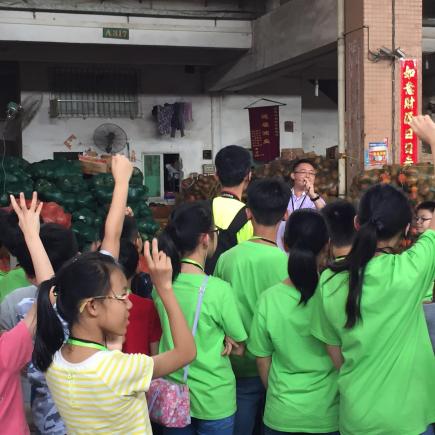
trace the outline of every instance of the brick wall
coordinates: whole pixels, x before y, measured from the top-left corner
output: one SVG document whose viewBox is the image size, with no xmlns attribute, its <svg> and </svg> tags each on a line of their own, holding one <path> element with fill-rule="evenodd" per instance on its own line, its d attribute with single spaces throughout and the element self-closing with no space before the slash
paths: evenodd
<svg viewBox="0 0 435 435">
<path fill-rule="evenodd" d="M 391 148 L 395 162 L 399 161 L 400 84 L 399 61 L 382 60 L 375 62 L 371 61 L 369 51 L 376 52 L 382 47 L 392 49 L 400 47 L 407 56 L 419 59 L 419 73 L 421 78 L 422 0 L 346 0 L 346 107 L 348 156 L 348 182 L 364 165 L 364 151 L 370 142 L 380 142 L 387 138 Z M 421 81 L 419 92 L 421 97 Z"/>
</svg>

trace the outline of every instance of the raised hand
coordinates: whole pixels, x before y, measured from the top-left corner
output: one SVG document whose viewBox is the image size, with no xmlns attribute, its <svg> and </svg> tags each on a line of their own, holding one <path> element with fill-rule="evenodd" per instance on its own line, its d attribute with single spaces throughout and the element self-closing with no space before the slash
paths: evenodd
<svg viewBox="0 0 435 435">
<path fill-rule="evenodd" d="M 149 241 L 145 241 L 144 252 L 144 256 L 147 263 L 152 281 L 159 295 L 163 299 L 168 293 L 172 293 L 172 268 L 171 259 L 163 251 L 159 251 L 157 239 L 153 239 L 151 253 L 150 252 L 150 245 Z"/>
<path fill-rule="evenodd" d="M 36 280 L 38 284 L 51 278 L 54 274 L 54 272 L 47 254 L 39 236 L 40 224 L 40 213 L 43 205 L 42 201 L 38 203 L 37 195 L 34 191 L 31 202 L 29 207 L 26 206 L 26 202 L 23 193 L 20 193 L 19 204 L 13 196 L 11 196 L 11 204 L 17 215 L 19 220 L 19 225 L 24 235 L 25 240 L 31 256 L 35 272 Z"/>
<path fill-rule="evenodd" d="M 38 202 L 37 193 L 33 192 L 31 203 L 28 209 L 24 195 L 24 194 L 20 192 L 19 205 L 14 196 L 10 195 L 11 204 L 18 217 L 19 221 L 19 226 L 25 236 L 31 236 L 29 235 L 39 234 L 40 226 L 40 214 L 43 204 L 42 202 Z"/>
<path fill-rule="evenodd" d="M 116 183 L 122 182 L 126 182 L 128 183 L 131 177 L 133 170 L 133 166 L 129 159 L 122 155 L 113 155 L 111 162 L 112 174 Z"/>
<path fill-rule="evenodd" d="M 422 141 L 429 143 L 433 148 L 435 145 L 435 124 L 432 120 L 430 116 L 426 115 L 420 115 L 414 117 L 411 122 L 410 125 L 412 129 Z"/>
</svg>

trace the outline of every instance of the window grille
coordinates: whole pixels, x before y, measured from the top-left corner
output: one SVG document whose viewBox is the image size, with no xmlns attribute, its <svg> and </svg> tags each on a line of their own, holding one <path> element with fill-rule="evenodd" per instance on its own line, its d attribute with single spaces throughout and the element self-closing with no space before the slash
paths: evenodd
<svg viewBox="0 0 435 435">
<path fill-rule="evenodd" d="M 138 98 L 139 86 L 139 74 L 137 70 L 94 67 L 81 68 L 77 67 L 59 67 L 52 71 L 50 106 L 50 117 L 85 117 L 120 118 L 140 118 L 140 107 Z"/>
</svg>

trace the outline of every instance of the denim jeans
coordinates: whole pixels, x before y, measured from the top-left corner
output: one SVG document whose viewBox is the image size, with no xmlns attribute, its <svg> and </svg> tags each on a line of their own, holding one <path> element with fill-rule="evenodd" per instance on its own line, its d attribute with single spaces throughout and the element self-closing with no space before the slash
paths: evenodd
<svg viewBox="0 0 435 435">
<path fill-rule="evenodd" d="M 265 427 L 265 435 L 284 435 L 284 434 L 288 435 L 292 434 L 297 435 L 307 435 L 310 433 L 300 432 L 283 432 L 272 429 L 266 426 Z M 334 432 L 324 433 L 320 433 L 314 435 L 340 435 L 338 431 Z"/>
<path fill-rule="evenodd" d="M 163 435 L 233 435 L 234 425 L 234 420 L 235 416 L 233 415 L 226 418 L 215 420 L 207 420 L 197 419 L 192 417 L 190 425 L 184 428 L 163 428 Z"/>
<path fill-rule="evenodd" d="M 253 432 L 259 410 L 261 412 L 264 405 L 265 395 L 265 389 L 261 381 L 260 377 L 250 377 L 248 378 L 236 378 L 236 387 L 237 409 L 235 417 L 234 435 L 251 435 Z"/>
</svg>

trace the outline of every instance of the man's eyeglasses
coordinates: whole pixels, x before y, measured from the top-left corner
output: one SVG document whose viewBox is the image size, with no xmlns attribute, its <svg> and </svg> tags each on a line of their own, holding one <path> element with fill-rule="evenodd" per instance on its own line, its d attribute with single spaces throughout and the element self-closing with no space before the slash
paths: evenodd
<svg viewBox="0 0 435 435">
<path fill-rule="evenodd" d="M 113 295 L 99 296 L 97 296 L 90 298 L 85 299 L 80 306 L 79 311 L 79 313 L 82 313 L 87 303 L 93 300 L 98 300 L 111 299 L 125 302 L 128 298 L 129 294 L 130 295 L 131 291 L 129 288 L 126 292 L 121 295 L 119 295 L 112 291 Z"/>
<path fill-rule="evenodd" d="M 221 228 L 217 227 L 216 228 L 210 231 L 210 233 L 217 233 L 215 234 L 219 235 Z"/>
<path fill-rule="evenodd" d="M 317 175 L 317 172 L 313 171 L 306 171 L 302 170 L 304 171 L 295 171 L 296 174 L 301 174 L 305 176 L 313 176 L 313 177 Z"/>
</svg>

